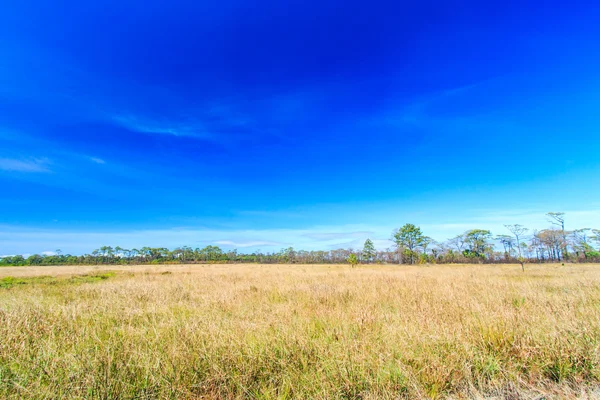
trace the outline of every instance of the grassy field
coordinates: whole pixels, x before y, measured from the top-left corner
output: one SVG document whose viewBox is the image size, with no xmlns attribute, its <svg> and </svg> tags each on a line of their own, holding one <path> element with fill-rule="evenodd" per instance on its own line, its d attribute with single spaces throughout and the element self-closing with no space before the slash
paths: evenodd
<svg viewBox="0 0 600 400">
<path fill-rule="evenodd" d="M 409 398 L 599 398 L 600 379 L 600 265 L 530 265 L 523 274 L 518 266 L 465 265 L 461 266 L 388 266 L 222 265 L 171 265 L 104 268 L 78 267 L 0 268 L 0 398 L 99 398 L 103 399 L 150 398 L 303 398 L 310 399 L 353 398 L 378 399 Z"/>
</svg>

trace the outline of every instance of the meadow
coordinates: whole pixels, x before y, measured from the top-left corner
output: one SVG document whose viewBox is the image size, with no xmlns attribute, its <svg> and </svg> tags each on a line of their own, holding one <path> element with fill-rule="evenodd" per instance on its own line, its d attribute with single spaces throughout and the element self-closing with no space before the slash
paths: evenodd
<svg viewBox="0 0 600 400">
<path fill-rule="evenodd" d="M 364 265 L 353 268 L 343 265 L 235 265 L 203 265 L 23 267 L 0 268 L 0 398 L 68 398 L 119 399 L 171 398 L 186 399 L 287 399 L 497 398 L 501 399 L 600 398 L 600 265 L 527 265 L 524 273 L 519 265 L 437 265 L 421 266 Z"/>
</svg>

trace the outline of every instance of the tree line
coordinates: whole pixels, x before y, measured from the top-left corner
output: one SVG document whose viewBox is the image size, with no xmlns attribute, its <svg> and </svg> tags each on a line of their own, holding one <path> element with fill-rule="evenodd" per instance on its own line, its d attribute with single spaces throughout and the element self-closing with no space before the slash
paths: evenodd
<svg viewBox="0 0 600 400">
<path fill-rule="evenodd" d="M 171 250 L 167 248 L 143 247 L 139 249 L 126 249 L 119 246 L 103 246 L 88 254 L 80 255 L 63 254 L 59 249 L 52 255 L 33 254 L 27 257 L 20 255 L 0 257 L 0 266 L 53 265 L 138 264 L 187 263 L 285 263 L 325 264 L 345 263 L 416 264 L 439 263 L 520 263 L 567 262 L 600 262 L 600 230 L 588 228 L 565 230 L 565 213 L 551 212 L 546 215 L 553 226 L 547 229 L 531 231 L 520 224 L 505 225 L 505 233 L 493 235 L 491 231 L 483 229 L 472 229 L 440 243 L 425 235 L 420 227 L 409 223 L 393 231 L 391 238 L 393 246 L 384 250 L 377 250 L 372 240 L 368 238 L 361 249 L 345 249 L 304 251 L 289 247 L 276 252 L 263 252 L 241 253 L 236 250 L 227 251 L 212 245 L 201 248 L 181 247 Z"/>
</svg>

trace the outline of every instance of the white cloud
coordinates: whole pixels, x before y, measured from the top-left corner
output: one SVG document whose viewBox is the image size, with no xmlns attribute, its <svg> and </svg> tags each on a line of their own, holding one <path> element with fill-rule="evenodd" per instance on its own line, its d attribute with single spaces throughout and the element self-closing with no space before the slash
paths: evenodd
<svg viewBox="0 0 600 400">
<path fill-rule="evenodd" d="M 395 244 L 389 239 L 374 239 L 376 240 L 372 240 L 374 245 L 377 249 L 384 250 L 392 247 Z"/>
<path fill-rule="evenodd" d="M 270 241 L 243 241 L 237 242 L 230 240 L 220 240 L 212 243 L 219 245 L 237 247 L 244 248 L 248 247 L 265 246 L 278 246 L 283 245 L 283 243 Z"/>
<path fill-rule="evenodd" d="M 204 138 L 211 138 L 213 135 L 205 130 L 205 128 L 197 121 L 183 123 L 178 121 L 165 121 L 149 120 L 131 115 L 116 115 L 111 118 L 113 122 L 129 130 L 142 133 L 155 134 L 163 134 L 177 136 L 182 136 Z"/>
<path fill-rule="evenodd" d="M 48 166 L 50 164 L 49 160 L 44 158 L 25 160 L 21 160 L 5 158 L 0 158 L 0 170 L 12 172 L 42 173 L 51 172 Z"/>
<path fill-rule="evenodd" d="M 304 235 L 309 238 L 317 240 L 331 240 L 349 238 L 358 238 L 367 236 L 375 232 L 369 231 L 358 231 L 356 232 L 335 232 L 313 233 L 308 233 Z"/>
<path fill-rule="evenodd" d="M 90 161 L 91 161 L 98 164 L 105 164 L 106 162 L 102 159 L 95 157 L 90 157 Z"/>
</svg>

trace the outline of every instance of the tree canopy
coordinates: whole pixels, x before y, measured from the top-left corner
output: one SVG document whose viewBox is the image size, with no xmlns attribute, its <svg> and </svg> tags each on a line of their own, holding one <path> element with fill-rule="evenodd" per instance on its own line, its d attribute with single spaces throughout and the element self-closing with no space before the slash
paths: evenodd
<svg viewBox="0 0 600 400">
<path fill-rule="evenodd" d="M 158 247 L 125 248 L 120 246 L 103 245 L 88 254 L 79 255 L 65 254 L 60 248 L 52 254 L 8 255 L 0 256 L 0 266 L 48 265 L 124 264 L 189 263 L 347 263 L 351 255 L 363 263 L 462 263 L 476 261 L 482 263 L 535 263 L 564 261 L 575 262 L 600 262 L 600 229 L 581 228 L 570 231 L 564 230 L 565 213 L 551 213 L 552 224 L 549 228 L 531 231 L 520 224 L 504 225 L 510 234 L 502 233 L 493 237 L 491 231 L 484 229 L 472 229 L 445 241 L 436 241 L 424 235 L 420 227 L 409 222 L 392 232 L 391 240 L 395 247 L 391 249 L 377 249 L 370 237 L 365 240 L 362 250 L 343 249 L 321 250 L 298 250 L 291 247 L 271 252 L 256 251 L 249 253 L 241 253 L 236 250 L 224 250 L 214 244 L 199 248 L 184 246 L 173 249 Z"/>
</svg>

